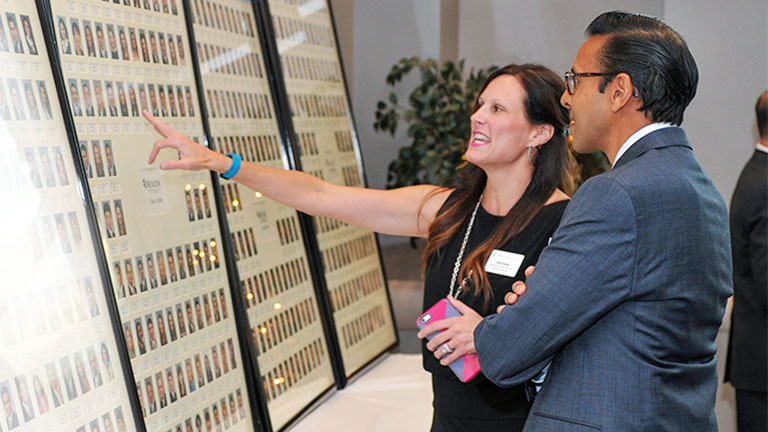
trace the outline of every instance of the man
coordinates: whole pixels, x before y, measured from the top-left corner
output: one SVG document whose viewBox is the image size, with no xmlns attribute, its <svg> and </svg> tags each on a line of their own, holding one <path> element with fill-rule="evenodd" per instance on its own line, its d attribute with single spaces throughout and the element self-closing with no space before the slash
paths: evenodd
<svg viewBox="0 0 768 432">
<path fill-rule="evenodd" d="M 102 88 L 101 81 L 97 80 L 94 80 L 94 91 L 96 102 L 98 116 L 103 117 L 107 117 L 107 112 L 106 105 L 104 101 L 103 93 Z"/>
<path fill-rule="evenodd" d="M 137 289 L 135 283 L 132 264 L 130 259 L 124 260 L 124 264 L 127 282 L 127 286 L 129 295 L 133 295 L 137 293 Z"/>
<path fill-rule="evenodd" d="M 4 412 L 5 424 L 9 430 L 13 429 L 19 426 L 19 418 L 17 413 L 13 408 L 13 403 L 11 397 L 10 391 L 8 385 L 10 384 L 6 383 L 0 388 L 0 398 L 2 401 Z"/>
<path fill-rule="evenodd" d="M 92 154 L 93 152 L 94 165 L 96 172 L 97 177 L 104 177 L 105 175 L 103 160 L 100 147 L 100 142 L 97 140 L 92 140 Z"/>
<path fill-rule="evenodd" d="M 107 174 L 110 176 L 117 176 L 116 168 L 114 160 L 114 156 L 112 150 L 111 140 L 104 140 L 104 153 L 106 161 Z"/>
<path fill-rule="evenodd" d="M 725 381 L 730 381 L 736 389 L 737 426 L 740 432 L 768 430 L 767 372 L 768 366 L 767 352 L 768 302 L 766 291 L 768 285 L 768 90 L 758 98 L 756 109 L 759 139 L 754 152 L 742 171 L 732 198 L 730 210 L 730 222 L 732 247 L 734 296 Z"/>
<path fill-rule="evenodd" d="M 147 281 L 144 269 L 143 261 L 140 256 L 136 258 L 137 265 L 139 284 L 139 292 L 143 292 L 147 291 L 148 287 Z"/>
<path fill-rule="evenodd" d="M 155 270 L 154 261 L 151 254 L 147 254 L 146 257 L 148 274 L 149 278 L 149 285 L 152 290 L 158 287 L 158 283 L 156 274 Z"/>
<path fill-rule="evenodd" d="M 115 236 L 114 222 L 113 221 L 111 206 L 109 202 L 105 201 L 103 204 L 103 211 L 107 238 L 114 238 Z"/>
<path fill-rule="evenodd" d="M 82 116 L 83 114 L 82 109 L 80 103 L 80 99 L 77 84 L 75 80 L 70 80 L 70 92 L 72 104 L 73 112 L 73 116 Z"/>
<path fill-rule="evenodd" d="M 441 350 L 455 351 L 440 360 L 445 366 L 462 355 L 476 351 L 485 376 L 501 386 L 524 384 L 549 364 L 542 390 L 536 397 L 524 430 L 529 431 L 717 431 L 714 409 L 717 381 L 715 340 L 731 289 L 727 210 L 721 197 L 695 160 L 683 130 L 670 124 L 680 125 L 684 111 L 695 94 L 698 78 L 697 66 L 682 37 L 663 22 L 648 16 L 608 11 L 594 20 L 587 29 L 588 38 L 577 53 L 561 102 L 570 111 L 574 150 L 584 153 L 602 150 L 613 164 L 613 169 L 584 183 L 572 199 L 549 246 L 542 252 L 535 271 L 527 280 L 527 293 L 514 305 L 484 319 L 459 301 L 451 300 L 464 316 L 436 323 L 421 331 L 420 336 L 446 328 L 426 345 L 439 358 Z"/>
<path fill-rule="evenodd" d="M 90 87 L 87 80 L 81 80 L 83 96 L 84 106 L 84 111 L 86 116 L 92 117 L 95 115 L 95 111 L 93 105 L 90 91 Z"/>
<path fill-rule="evenodd" d="M 110 116 L 114 117 L 118 115 L 118 112 L 116 104 L 114 88 L 113 87 L 112 82 L 108 82 L 104 85 L 106 86 L 107 98 L 109 109 Z"/>
<path fill-rule="evenodd" d="M 167 384 L 170 403 L 174 403 L 178 398 L 175 388 L 176 388 L 174 375 L 171 368 L 168 368 L 166 373 L 167 379 Z"/>
</svg>

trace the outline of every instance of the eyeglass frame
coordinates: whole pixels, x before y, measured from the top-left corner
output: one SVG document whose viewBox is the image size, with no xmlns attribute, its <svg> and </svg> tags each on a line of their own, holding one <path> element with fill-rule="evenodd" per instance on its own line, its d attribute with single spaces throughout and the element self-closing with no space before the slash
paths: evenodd
<svg viewBox="0 0 768 432">
<path fill-rule="evenodd" d="M 576 82 L 576 78 L 587 77 L 594 77 L 613 76 L 618 75 L 618 72 L 588 72 L 576 73 L 572 69 L 564 72 L 564 79 L 566 87 L 566 91 L 571 95 L 573 95 L 575 91 Z"/>
</svg>

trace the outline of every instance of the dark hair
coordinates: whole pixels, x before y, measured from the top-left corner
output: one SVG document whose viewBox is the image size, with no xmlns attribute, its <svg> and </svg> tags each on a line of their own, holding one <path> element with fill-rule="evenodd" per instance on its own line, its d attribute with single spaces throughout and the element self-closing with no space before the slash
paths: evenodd
<svg viewBox="0 0 768 432">
<path fill-rule="evenodd" d="M 461 281 L 473 270 L 469 278 L 475 295 L 484 294 L 484 309 L 489 308 L 493 295 L 484 266 L 491 252 L 521 232 L 534 217 L 558 187 L 570 192 L 570 156 L 567 149 L 564 130 L 569 120 L 567 110 L 558 102 L 564 90 L 564 81 L 547 67 L 535 64 L 516 65 L 512 64 L 495 71 L 488 76 L 478 93 L 478 98 L 492 80 L 503 75 L 516 77 L 525 91 L 524 105 L 527 120 L 533 125 L 548 124 L 554 126 L 554 134 L 548 142 L 538 147 L 531 180 L 522 196 L 491 235 L 465 257 L 457 280 Z M 472 211 L 486 184 L 486 174 L 482 169 L 470 163 L 464 163 L 458 168 L 454 182 L 457 189 L 453 199 L 444 205 L 444 210 L 435 219 L 429 227 L 428 239 L 422 262 L 425 269 L 434 255 L 440 260 L 439 252 L 459 231 L 464 221 Z M 479 107 L 476 97 L 475 110 Z M 434 193 L 446 190 L 438 188 Z"/>
<path fill-rule="evenodd" d="M 599 52 L 599 60 L 605 71 L 615 74 L 603 78 L 600 88 L 601 93 L 607 84 L 619 73 L 628 73 L 643 102 L 639 110 L 654 122 L 668 122 L 678 125 L 682 124 L 684 111 L 696 94 L 698 79 L 698 71 L 696 63 L 684 40 L 675 30 L 659 19 L 645 15 L 614 11 L 601 14 L 586 29 L 587 36 L 604 35 L 609 37 Z"/>
<path fill-rule="evenodd" d="M 758 130 L 760 138 L 764 139 L 768 139 L 768 89 L 760 95 L 755 106 L 755 110 L 757 119 Z"/>
</svg>

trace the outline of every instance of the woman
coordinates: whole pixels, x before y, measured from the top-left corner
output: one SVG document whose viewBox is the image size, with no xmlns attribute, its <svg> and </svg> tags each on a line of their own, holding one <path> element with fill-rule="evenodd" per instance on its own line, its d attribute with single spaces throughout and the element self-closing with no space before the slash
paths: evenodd
<svg viewBox="0 0 768 432">
<path fill-rule="evenodd" d="M 524 279 L 523 269 L 534 263 L 554 232 L 567 202 L 568 168 L 569 158 L 565 143 L 566 111 L 558 102 L 565 85 L 557 75 L 540 65 L 507 65 L 490 75 L 482 87 L 471 118 L 472 134 L 465 155 L 467 162 L 458 169 L 456 189 L 422 185 L 385 191 L 337 186 L 300 172 L 287 171 L 243 163 L 233 175 L 233 179 L 277 201 L 310 214 L 331 217 L 367 229 L 394 235 L 428 237 L 423 262 L 425 273 L 424 310 L 451 292 L 482 315 L 488 315 L 501 305 L 513 282 Z M 523 387 L 499 388 L 480 375 L 466 384 L 460 382 L 424 347 L 424 367 L 433 374 L 434 406 L 433 431 L 456 430 L 522 430 L 530 406 Z M 173 148 L 179 152 L 179 159 L 160 163 L 162 169 L 210 169 L 224 174 L 232 168 L 233 160 L 193 142 L 145 112 L 145 116 L 165 138 L 156 142 L 149 159 L 152 164 L 161 148 Z M 505 276 L 486 272 L 485 267 L 494 249 L 500 249 L 519 259 L 515 271 Z M 453 268 L 458 261 L 460 270 L 454 273 Z"/>
</svg>

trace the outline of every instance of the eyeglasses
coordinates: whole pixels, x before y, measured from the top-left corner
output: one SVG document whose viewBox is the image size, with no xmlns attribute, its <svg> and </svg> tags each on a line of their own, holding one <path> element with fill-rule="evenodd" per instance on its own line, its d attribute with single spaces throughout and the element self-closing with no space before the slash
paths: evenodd
<svg viewBox="0 0 768 432">
<path fill-rule="evenodd" d="M 576 78 L 585 77 L 613 76 L 617 74 L 613 72 L 602 72 L 594 73 L 590 72 L 578 73 L 573 72 L 573 70 L 569 70 L 564 73 L 564 79 L 566 84 L 566 88 L 569 94 L 573 95 L 575 90 Z"/>
</svg>

